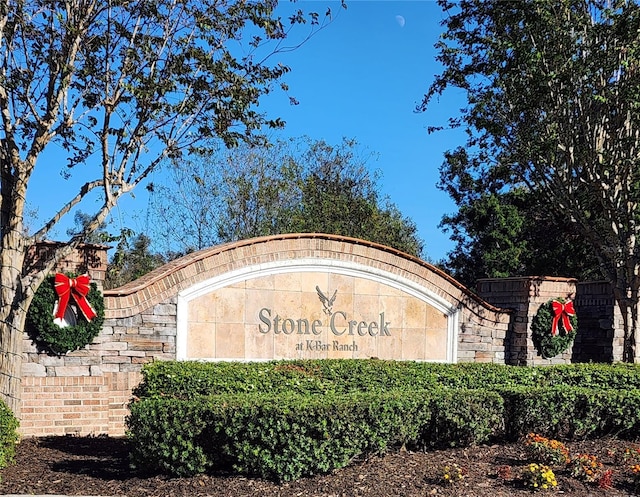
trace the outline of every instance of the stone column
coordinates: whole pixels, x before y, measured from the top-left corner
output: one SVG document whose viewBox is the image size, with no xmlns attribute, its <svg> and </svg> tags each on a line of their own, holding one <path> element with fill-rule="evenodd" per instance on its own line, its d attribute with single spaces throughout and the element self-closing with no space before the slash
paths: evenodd
<svg viewBox="0 0 640 497">
<path fill-rule="evenodd" d="M 577 280 L 568 278 L 550 277 L 514 277 L 512 278 L 495 278 L 479 280 L 477 284 L 477 292 L 484 300 L 497 307 L 512 309 L 514 312 L 506 343 L 505 362 L 512 365 L 541 365 L 570 363 L 572 358 L 572 346 L 562 354 L 550 359 L 545 359 L 540 356 L 534 346 L 531 337 L 531 323 L 541 305 L 554 298 L 575 299 Z"/>
</svg>

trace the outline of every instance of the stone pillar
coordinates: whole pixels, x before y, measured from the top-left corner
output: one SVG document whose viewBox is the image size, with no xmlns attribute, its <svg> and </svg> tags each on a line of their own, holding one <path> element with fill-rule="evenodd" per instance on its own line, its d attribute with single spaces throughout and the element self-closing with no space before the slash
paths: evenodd
<svg viewBox="0 0 640 497">
<path fill-rule="evenodd" d="M 534 346 L 531 337 L 531 323 L 541 305 L 554 298 L 575 299 L 577 280 L 568 278 L 550 277 L 514 277 L 512 278 L 495 278 L 479 280 L 477 284 L 478 294 L 486 301 L 495 306 L 513 310 L 513 317 L 506 341 L 505 362 L 512 365 L 539 365 L 572 363 L 572 346 L 562 354 L 550 359 L 545 359 L 540 356 Z"/>
<path fill-rule="evenodd" d="M 580 282 L 577 287 L 575 304 L 579 319 L 579 331 L 574 348 L 574 362 L 614 362 L 623 360 L 624 328 L 621 312 L 615 301 L 610 284 L 605 281 Z"/>
<path fill-rule="evenodd" d="M 65 259 L 59 262 L 53 271 L 66 272 L 78 274 L 88 273 L 92 281 L 96 283 L 101 291 L 106 277 L 107 264 L 108 262 L 107 251 L 110 247 L 104 245 L 86 244 L 82 244 Z M 49 255 L 63 243 L 48 241 L 41 241 L 30 247 L 27 256 L 28 264 L 35 269 L 42 268 L 41 261 L 48 259 Z"/>
</svg>

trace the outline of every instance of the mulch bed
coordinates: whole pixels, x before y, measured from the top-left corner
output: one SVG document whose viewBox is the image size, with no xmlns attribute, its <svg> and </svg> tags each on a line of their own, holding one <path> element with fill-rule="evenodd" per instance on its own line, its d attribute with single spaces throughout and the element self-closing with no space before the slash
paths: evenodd
<svg viewBox="0 0 640 497">
<path fill-rule="evenodd" d="M 98 437 L 53 437 L 24 440 L 18 445 L 15 463 L 1 471 L 0 494 L 48 494 L 122 496 L 258 496 L 263 497 L 336 496 L 440 496 L 493 497 L 531 495 L 532 491 L 524 487 L 519 477 L 520 472 L 528 463 L 522 444 L 504 444 L 422 452 L 399 451 L 355 461 L 348 467 L 329 474 L 310 477 L 288 483 L 277 483 L 225 473 L 184 478 L 170 478 L 160 475 L 144 476 L 129 468 L 127 442 L 124 438 Z M 632 478 L 619 459 L 625 448 L 636 445 L 626 441 L 610 438 L 593 441 L 567 443 L 572 453 L 588 453 L 596 455 L 613 473 L 613 488 L 606 490 L 573 479 L 566 470 L 557 470 L 558 487 L 552 492 L 572 497 L 605 496 L 613 497 L 635 495 Z M 467 472 L 463 480 L 451 485 L 442 484 L 442 467 L 454 462 Z M 498 468 L 509 466 L 499 477 Z"/>
</svg>

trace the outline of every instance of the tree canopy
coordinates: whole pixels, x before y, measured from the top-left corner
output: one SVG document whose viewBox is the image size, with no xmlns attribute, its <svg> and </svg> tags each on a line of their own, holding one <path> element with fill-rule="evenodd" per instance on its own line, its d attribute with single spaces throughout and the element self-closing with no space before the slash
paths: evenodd
<svg viewBox="0 0 640 497">
<path fill-rule="evenodd" d="M 169 167 L 170 182 L 153 187 L 153 207 L 150 216 L 150 233 L 163 252 L 183 252 L 207 247 L 216 244 L 265 235 L 298 232 L 323 232 L 364 239 L 387 245 L 416 256 L 421 256 L 423 243 L 418 237 L 416 224 L 401 214 L 398 208 L 387 198 L 381 195 L 377 174 L 369 169 L 370 154 L 360 148 L 355 140 L 344 140 L 337 145 L 305 138 L 277 142 L 265 147 L 241 147 L 228 151 L 221 148 L 217 154 L 202 156 L 185 161 L 174 161 Z"/>
<path fill-rule="evenodd" d="M 597 260 L 589 246 L 570 221 L 550 210 L 541 195 L 519 186 L 504 192 L 491 192 L 484 189 L 476 190 L 479 185 L 474 183 L 464 190 L 458 182 L 448 183 L 449 162 L 444 166 L 440 187 L 451 194 L 458 208 L 457 212 L 443 216 L 440 227 L 451 233 L 450 237 L 456 243 L 455 247 L 440 264 L 456 278 L 471 288 L 480 278 L 489 278 L 536 275 L 570 277 L 585 281 L 602 278 Z"/>
<path fill-rule="evenodd" d="M 487 192 L 500 193 L 513 188 L 523 188 L 538 195 L 544 207 L 569 223 L 597 258 L 602 275 L 611 283 L 625 322 L 625 360 L 636 360 L 640 255 L 637 240 L 638 228 L 640 117 L 640 7 L 635 0 L 524 0 L 517 2 L 485 2 L 481 0 L 463 0 L 459 2 L 439 1 L 447 15 L 443 22 L 445 30 L 437 46 L 444 69 L 430 86 L 419 109 L 425 110 L 437 96 L 450 87 L 460 88 L 466 93 L 467 103 L 459 115 L 453 116 L 448 125 L 464 127 L 469 137 L 464 146 L 448 155 L 446 168 L 456 161 L 449 183 L 477 181 Z"/>
<path fill-rule="evenodd" d="M 105 289 L 111 289 L 121 286 L 142 276 L 161 266 L 167 262 L 165 258 L 160 254 L 152 253 L 150 249 L 151 241 L 149 237 L 143 234 L 134 234 L 128 230 L 120 238 L 115 251 L 107 267 L 106 276 L 104 284 Z"/>
</svg>

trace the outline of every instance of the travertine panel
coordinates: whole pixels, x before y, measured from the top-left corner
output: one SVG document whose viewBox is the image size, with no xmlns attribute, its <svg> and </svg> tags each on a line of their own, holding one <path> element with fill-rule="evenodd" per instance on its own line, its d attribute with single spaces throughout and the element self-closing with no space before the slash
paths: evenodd
<svg viewBox="0 0 640 497">
<path fill-rule="evenodd" d="M 246 358 L 257 360 L 262 360 L 273 359 L 275 356 L 274 343 L 274 334 L 255 333 L 255 323 L 244 324 L 245 346 L 245 350 Z"/>
<path fill-rule="evenodd" d="M 405 314 L 405 307 L 407 307 L 407 300 L 409 299 L 399 296 L 380 296 L 378 305 L 381 311 L 384 311 L 386 320 L 392 323 L 402 323 L 402 327 L 415 327 L 407 321 L 407 317 Z"/>
<path fill-rule="evenodd" d="M 354 281 L 354 293 L 360 295 L 379 295 L 380 293 L 379 282 L 366 279 L 358 279 Z"/>
<path fill-rule="evenodd" d="M 348 295 L 353 295 L 355 282 L 353 277 L 334 273 L 329 273 L 328 276 L 328 286 L 335 288 L 340 288 L 341 292 L 343 296 Z"/>
<path fill-rule="evenodd" d="M 401 336 L 392 335 L 391 336 L 379 341 L 378 351 L 378 355 L 371 357 L 385 358 L 389 358 L 398 359 L 402 357 L 402 350 L 403 342 Z"/>
<path fill-rule="evenodd" d="M 446 357 L 446 341 L 444 338 L 442 330 L 436 329 L 427 329 L 425 335 L 425 359 L 430 360 L 437 360 Z"/>
<path fill-rule="evenodd" d="M 425 355 L 426 353 L 426 343 L 425 330 L 419 329 L 413 329 L 409 328 L 404 330 L 402 342 L 402 355 L 401 359 L 406 360 L 415 360 L 426 359 Z"/>
<path fill-rule="evenodd" d="M 425 303 L 416 299 L 404 299 L 405 305 L 404 322 L 406 327 L 415 328 L 425 328 L 426 326 L 427 313 L 433 308 L 426 306 Z M 446 322 L 443 327 L 446 329 Z"/>
<path fill-rule="evenodd" d="M 217 357 L 215 348 L 216 338 L 216 322 L 193 322 L 188 324 L 189 335 L 187 345 L 188 345 L 187 352 L 190 358 L 196 359 L 200 359 L 212 357 Z"/>
<path fill-rule="evenodd" d="M 216 332 L 215 336 L 216 348 L 216 356 L 220 358 L 235 359 L 243 359 L 245 356 L 245 344 L 244 325 L 239 323 L 222 322 L 216 325 Z"/>
<path fill-rule="evenodd" d="M 291 290 L 300 289 L 301 283 L 302 273 L 283 273 L 274 275 L 274 279 L 275 291 Z"/>
<path fill-rule="evenodd" d="M 189 322 L 198 322 L 202 323 L 211 322 L 215 322 L 216 318 L 216 309 L 219 296 L 215 293 L 210 293 L 192 301 L 189 304 L 189 311 L 188 316 Z"/>
<path fill-rule="evenodd" d="M 244 319 L 245 323 L 253 322 L 255 318 L 259 313 L 262 308 L 267 308 L 272 309 L 276 301 L 276 293 L 272 291 L 266 291 L 263 289 L 256 289 L 255 287 L 247 285 L 245 307 L 245 312 Z"/>
<path fill-rule="evenodd" d="M 305 358 L 364 358 L 377 357 L 383 359 L 446 361 L 449 348 L 448 316 L 425 301 L 396 287 L 374 279 L 319 270 L 311 271 L 275 273 L 252 278 L 220 288 L 194 298 L 188 302 L 189 323 L 186 350 L 189 358 L 255 360 Z"/>
<path fill-rule="evenodd" d="M 446 326 L 447 318 L 445 314 L 430 306 L 426 306 L 426 311 L 427 327 L 430 329 L 440 329 L 444 326 Z"/>
<path fill-rule="evenodd" d="M 217 297 L 216 304 L 216 321 L 220 323 L 242 323 L 244 320 L 244 312 L 246 296 L 246 292 L 243 284 L 243 288 L 233 287 L 227 287 L 220 289 L 215 292 Z"/>
<path fill-rule="evenodd" d="M 301 351 L 296 349 L 300 339 L 297 334 L 287 334 L 281 333 L 278 335 L 274 336 L 274 359 L 286 359 L 307 357 L 312 358 L 317 358 L 326 357 L 319 350 L 317 355 L 308 355 L 300 354 Z"/>
<path fill-rule="evenodd" d="M 275 275 L 266 276 L 259 278 L 255 278 L 246 280 L 245 284 L 247 289 L 268 290 L 273 290 L 275 287 Z"/>
<path fill-rule="evenodd" d="M 361 316 L 376 313 L 376 315 L 379 308 L 379 295 L 363 294 L 355 294 L 354 297 L 354 310 L 358 316 Z M 357 317 L 353 318 L 358 319 Z"/>
</svg>

